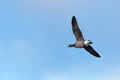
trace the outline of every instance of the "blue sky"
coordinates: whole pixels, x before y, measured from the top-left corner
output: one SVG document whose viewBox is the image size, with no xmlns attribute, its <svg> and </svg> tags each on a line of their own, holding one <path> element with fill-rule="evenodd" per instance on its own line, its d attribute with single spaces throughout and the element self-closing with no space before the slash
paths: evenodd
<svg viewBox="0 0 120 80">
<path fill-rule="evenodd" d="M 119 35 L 120 33 L 120 9 L 119 11 L 120 5 L 120 0 L 1 0 L 0 3 L 0 80 L 120 80 L 120 57 L 119 59 L 120 53 L 119 49 L 120 39 Z M 99 52 L 102 57 L 101 58 L 97 58 L 91 55 L 83 49 L 67 48 L 68 44 L 75 42 L 75 38 L 72 32 L 71 21 L 72 16 L 76 16 L 80 29 L 81 29 L 85 39 L 89 39 L 93 42 L 92 46 Z"/>
</svg>

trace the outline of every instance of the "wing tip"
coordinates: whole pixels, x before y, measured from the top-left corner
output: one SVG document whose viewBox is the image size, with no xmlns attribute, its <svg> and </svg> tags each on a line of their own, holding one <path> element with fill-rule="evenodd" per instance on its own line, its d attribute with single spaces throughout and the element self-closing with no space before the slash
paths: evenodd
<svg viewBox="0 0 120 80">
<path fill-rule="evenodd" d="M 102 56 L 98 55 L 95 57 L 102 58 L 100 57 Z"/>
<path fill-rule="evenodd" d="M 76 17 L 74 16 L 72 16 L 72 25 L 77 25 Z"/>
<path fill-rule="evenodd" d="M 72 19 L 75 19 L 75 16 L 72 16 Z"/>
<path fill-rule="evenodd" d="M 98 58 L 101 58 L 101 56 L 97 53 L 93 54 L 92 55 Z"/>
</svg>

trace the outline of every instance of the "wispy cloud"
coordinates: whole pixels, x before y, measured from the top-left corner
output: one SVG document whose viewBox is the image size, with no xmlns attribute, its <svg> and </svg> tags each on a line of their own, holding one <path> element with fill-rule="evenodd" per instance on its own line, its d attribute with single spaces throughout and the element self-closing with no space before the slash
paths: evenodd
<svg viewBox="0 0 120 80">
<path fill-rule="evenodd" d="M 72 80 L 74 79 L 79 80 L 84 79 L 84 80 L 89 78 L 89 80 L 97 80 L 95 79 L 100 80 L 119 80 L 120 78 L 119 76 L 120 72 L 119 68 L 113 67 L 114 68 L 112 71 L 111 67 L 108 71 L 108 69 L 104 70 L 106 69 L 101 69 L 101 71 L 99 71 L 100 66 L 99 68 L 96 66 L 92 65 L 92 68 L 91 66 L 91 65 L 89 66 L 85 65 L 71 64 L 69 65 L 68 65 L 63 68 L 56 71 L 50 71 L 46 69 L 43 70 L 43 76 L 42 80 Z M 90 68 L 88 67 L 91 67 L 91 70 Z"/>
</svg>

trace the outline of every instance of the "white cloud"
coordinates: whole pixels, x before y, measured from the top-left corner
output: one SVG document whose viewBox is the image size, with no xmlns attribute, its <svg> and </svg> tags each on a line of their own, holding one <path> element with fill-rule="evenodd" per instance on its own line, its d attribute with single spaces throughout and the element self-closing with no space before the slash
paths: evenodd
<svg viewBox="0 0 120 80">
<path fill-rule="evenodd" d="M 66 74 L 62 73 L 58 73 L 60 72 L 56 73 L 45 73 L 43 76 L 42 80 L 71 80 Z"/>
<path fill-rule="evenodd" d="M 57 76 L 49 76 L 48 78 L 48 76 L 43 79 L 44 80 L 70 80 L 68 77 L 60 75 L 55 75 Z"/>
<path fill-rule="evenodd" d="M 97 66 L 93 66 L 92 64 L 93 68 L 92 69 L 91 64 L 88 68 L 88 65 L 77 65 L 73 64 L 71 65 L 65 66 L 64 68 L 54 72 L 55 71 L 49 71 L 49 70 L 44 72 L 43 77 L 43 79 L 41 80 L 89 80 L 87 79 L 92 80 L 120 80 L 120 72 L 119 68 L 113 67 L 113 69 L 106 69 L 106 70 L 101 68 L 101 71 L 100 69 L 99 71 L 100 67 L 98 69 Z"/>
</svg>

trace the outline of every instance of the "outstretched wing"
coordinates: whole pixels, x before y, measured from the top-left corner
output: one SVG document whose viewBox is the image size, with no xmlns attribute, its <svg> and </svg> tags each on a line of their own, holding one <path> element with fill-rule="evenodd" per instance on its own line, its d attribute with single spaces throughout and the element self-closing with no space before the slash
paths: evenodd
<svg viewBox="0 0 120 80">
<path fill-rule="evenodd" d="M 93 55 L 97 57 L 101 57 L 89 44 L 86 48 L 85 46 L 84 49 Z"/>
<path fill-rule="evenodd" d="M 82 33 L 79 28 L 75 17 L 74 15 L 72 18 L 72 29 L 77 41 L 83 41 L 84 39 Z"/>
</svg>

